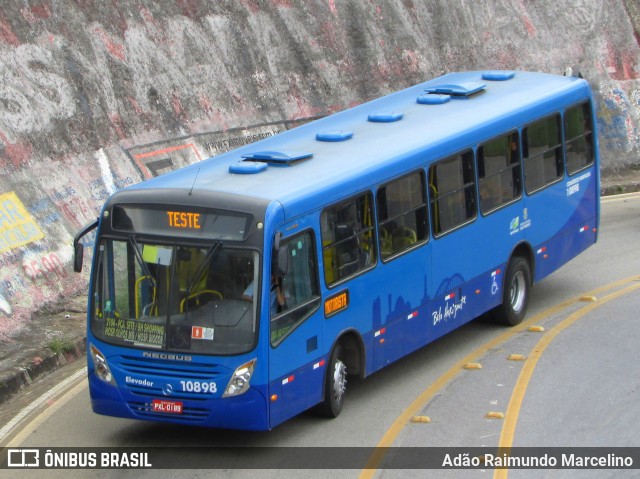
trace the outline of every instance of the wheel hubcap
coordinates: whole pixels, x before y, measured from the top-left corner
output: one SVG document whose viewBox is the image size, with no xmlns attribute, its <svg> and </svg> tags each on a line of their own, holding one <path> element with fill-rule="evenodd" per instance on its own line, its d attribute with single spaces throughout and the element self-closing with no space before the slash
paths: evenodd
<svg viewBox="0 0 640 479">
<path fill-rule="evenodd" d="M 516 312 L 521 311 L 524 305 L 526 294 L 526 285 L 524 273 L 522 271 L 518 271 L 514 277 L 510 289 L 510 302 L 512 309 Z"/>
<path fill-rule="evenodd" d="M 346 390 L 346 366 L 342 361 L 338 359 L 335 363 L 333 375 L 333 390 L 334 398 L 338 404 L 340 403 Z"/>
</svg>

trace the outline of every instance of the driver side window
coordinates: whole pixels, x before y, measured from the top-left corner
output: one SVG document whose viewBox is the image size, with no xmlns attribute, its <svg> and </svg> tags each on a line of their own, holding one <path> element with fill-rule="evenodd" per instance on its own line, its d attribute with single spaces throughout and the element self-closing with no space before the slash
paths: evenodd
<svg viewBox="0 0 640 479">
<path fill-rule="evenodd" d="M 274 271 L 271 288 L 272 302 L 279 306 L 271 308 L 271 344 L 275 346 L 279 343 L 314 311 L 318 308 L 320 301 L 317 272 L 317 264 L 313 231 L 306 231 L 282 241 L 279 254 L 287 254 L 287 272 Z"/>
</svg>

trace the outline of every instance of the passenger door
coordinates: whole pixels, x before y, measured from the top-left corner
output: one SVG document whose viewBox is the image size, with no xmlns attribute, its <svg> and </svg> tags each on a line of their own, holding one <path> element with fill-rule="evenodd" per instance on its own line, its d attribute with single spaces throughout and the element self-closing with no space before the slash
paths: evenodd
<svg viewBox="0 0 640 479">
<path fill-rule="evenodd" d="M 261 316 L 270 318 L 269 338 L 270 348 L 269 374 L 270 378 L 270 418 L 272 427 L 317 403 L 322 399 L 324 374 L 325 369 L 320 363 L 322 336 L 322 315 L 319 311 L 320 297 L 318 283 L 318 271 L 314 230 L 308 229 L 283 240 L 279 249 L 279 255 L 286 255 L 286 271 L 280 270 L 275 264 L 272 269 L 271 282 L 268 301 L 270 312 Z"/>
</svg>

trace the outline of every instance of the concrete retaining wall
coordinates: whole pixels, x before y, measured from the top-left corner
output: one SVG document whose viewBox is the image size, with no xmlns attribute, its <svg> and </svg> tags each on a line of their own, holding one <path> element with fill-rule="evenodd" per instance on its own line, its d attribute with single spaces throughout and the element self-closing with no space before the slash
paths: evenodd
<svg viewBox="0 0 640 479">
<path fill-rule="evenodd" d="M 0 339 L 6 339 L 26 325 L 32 312 L 86 289 L 86 277 L 71 273 L 71 240 L 77 230 L 96 216 L 105 198 L 117 189 L 279 131 L 449 71 L 475 69 L 526 69 L 560 73 L 571 65 L 589 79 L 597 93 L 603 167 L 607 171 L 638 164 L 640 145 L 640 61 L 640 10 L 636 0 L 489 0 L 481 2 L 462 0 L 266 0 L 207 1 L 189 0 L 130 1 L 118 0 L 10 0 L 0 10 L 0 318 Z"/>
</svg>

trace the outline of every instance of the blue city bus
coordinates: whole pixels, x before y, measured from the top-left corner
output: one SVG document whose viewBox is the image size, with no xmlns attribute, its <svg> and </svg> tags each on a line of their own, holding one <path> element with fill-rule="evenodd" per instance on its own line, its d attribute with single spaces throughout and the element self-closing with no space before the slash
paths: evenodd
<svg viewBox="0 0 640 479">
<path fill-rule="evenodd" d="M 349 378 L 365 377 L 485 313 L 510 326 L 523 321 L 531 287 L 596 242 L 599 219 L 599 159 L 593 100 L 588 83 L 580 77 L 516 71 L 479 71 L 448 74 L 116 192 L 106 202 L 97 221 L 76 234 L 74 269 L 82 270 L 82 236 L 97 227 L 89 289 L 87 338 L 89 387 L 93 411 L 104 415 L 221 428 L 267 430 L 311 407 L 332 418 L 342 411 Z"/>
</svg>

